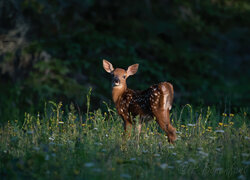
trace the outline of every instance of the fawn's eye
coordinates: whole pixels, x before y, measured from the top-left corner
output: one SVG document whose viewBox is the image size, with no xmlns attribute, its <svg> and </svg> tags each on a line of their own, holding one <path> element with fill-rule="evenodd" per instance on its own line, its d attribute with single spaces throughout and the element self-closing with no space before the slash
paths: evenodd
<svg viewBox="0 0 250 180">
<path fill-rule="evenodd" d="M 126 75 L 123 75 L 124 80 L 126 77 Z"/>
</svg>

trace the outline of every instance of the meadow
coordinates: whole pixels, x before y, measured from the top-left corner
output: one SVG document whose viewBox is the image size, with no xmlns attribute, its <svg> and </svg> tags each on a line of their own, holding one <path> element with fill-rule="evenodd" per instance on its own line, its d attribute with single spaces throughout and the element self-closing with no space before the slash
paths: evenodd
<svg viewBox="0 0 250 180">
<path fill-rule="evenodd" d="M 141 134 L 139 138 L 135 129 L 130 137 L 124 137 L 122 122 L 116 111 L 105 103 L 106 107 L 104 111 L 99 109 L 93 112 L 89 111 L 90 97 L 88 94 L 87 112 L 83 113 L 72 104 L 68 106 L 50 101 L 44 105 L 44 113 L 31 114 L 25 113 L 24 123 L 18 120 L 10 121 L 0 128 L 0 173 L 1 179 L 116 179 L 237 179 L 250 179 L 250 155 L 249 108 L 225 109 L 225 112 L 221 112 L 215 107 L 193 107 L 188 104 L 184 106 L 175 106 L 171 112 L 171 120 L 177 131 L 178 139 L 174 145 L 169 144 L 166 136 L 154 120 L 143 125 Z M 237 111 L 234 115 L 231 111 Z"/>
</svg>

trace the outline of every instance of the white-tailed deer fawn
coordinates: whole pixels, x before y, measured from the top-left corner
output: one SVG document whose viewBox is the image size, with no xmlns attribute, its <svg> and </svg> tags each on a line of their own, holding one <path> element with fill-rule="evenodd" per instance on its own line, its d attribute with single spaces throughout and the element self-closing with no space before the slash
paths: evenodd
<svg viewBox="0 0 250 180">
<path fill-rule="evenodd" d="M 126 79 L 130 76 L 135 74 L 138 70 L 139 64 L 130 65 L 127 70 L 119 68 L 114 69 L 111 63 L 106 60 L 103 60 L 103 67 L 106 71 L 112 75 L 112 97 L 119 115 L 123 118 L 124 122 L 124 130 L 126 131 L 131 128 L 134 123 L 133 118 L 139 114 L 140 120 L 138 130 L 140 134 L 141 124 L 147 116 L 155 117 L 157 122 L 160 126 L 167 134 L 169 143 L 173 143 L 176 139 L 175 128 L 171 125 L 170 120 L 169 113 L 171 109 L 174 95 L 173 87 L 170 83 L 166 82 L 162 82 L 158 84 L 153 85 L 146 90 L 142 91 L 135 91 L 131 89 L 127 88 Z"/>
</svg>

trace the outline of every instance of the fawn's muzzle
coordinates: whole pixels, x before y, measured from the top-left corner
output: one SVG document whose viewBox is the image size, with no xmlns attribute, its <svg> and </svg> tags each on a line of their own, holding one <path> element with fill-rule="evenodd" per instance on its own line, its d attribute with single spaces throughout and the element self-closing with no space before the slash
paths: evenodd
<svg viewBox="0 0 250 180">
<path fill-rule="evenodd" d="M 120 85 L 120 81 L 118 77 L 114 77 L 112 83 L 113 88 L 115 86 L 116 86 Z"/>
</svg>

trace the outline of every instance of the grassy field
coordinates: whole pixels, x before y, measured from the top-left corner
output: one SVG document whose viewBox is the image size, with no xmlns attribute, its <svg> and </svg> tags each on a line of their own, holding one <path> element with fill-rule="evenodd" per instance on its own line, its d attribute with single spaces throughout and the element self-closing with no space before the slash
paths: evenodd
<svg viewBox="0 0 250 180">
<path fill-rule="evenodd" d="M 33 115 L 26 113 L 24 124 L 17 120 L 10 122 L 0 128 L 0 173 L 1 179 L 113 179 L 228 179 L 250 179 L 250 155 L 249 108 L 235 109 L 239 113 L 221 112 L 214 107 L 204 107 L 194 108 L 190 105 L 175 107 L 171 112 L 171 119 L 177 130 L 178 138 L 175 145 L 168 144 L 166 136 L 159 128 L 155 120 L 143 125 L 139 140 L 134 130 L 131 137 L 124 140 L 123 133 L 122 121 L 114 109 L 107 107 L 106 113 L 99 110 L 92 112 L 82 113 L 72 105 L 67 107 L 60 103 L 48 102 L 45 107 L 45 113 Z"/>
</svg>

